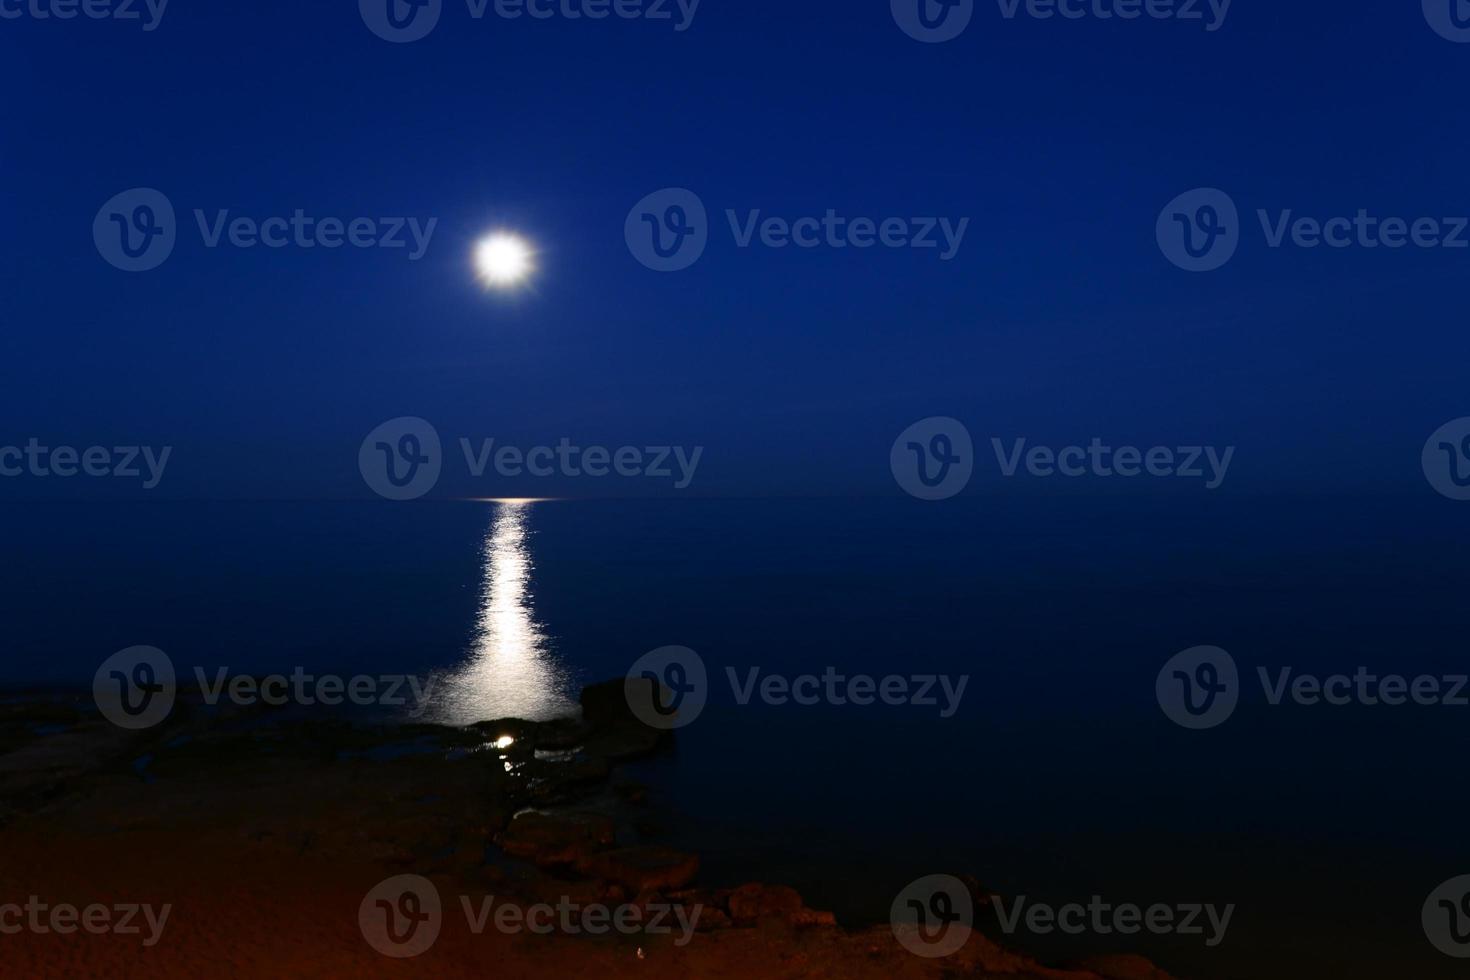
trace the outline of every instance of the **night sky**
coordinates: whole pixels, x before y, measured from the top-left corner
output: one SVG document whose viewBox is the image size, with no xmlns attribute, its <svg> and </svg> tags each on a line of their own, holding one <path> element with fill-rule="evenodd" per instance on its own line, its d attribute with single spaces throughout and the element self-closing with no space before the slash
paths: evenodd
<svg viewBox="0 0 1470 980">
<path fill-rule="evenodd" d="M 0 442 L 138 443 L 176 447 L 161 495 L 204 498 L 371 497 L 354 464 L 364 434 L 393 416 L 424 416 L 446 438 L 706 447 L 693 495 L 895 495 L 888 446 L 914 420 L 944 414 L 965 421 L 983 454 L 990 438 L 1238 446 L 1227 492 L 1429 494 L 1417 461 L 1426 437 L 1465 410 L 1463 294 L 1470 249 L 1269 248 L 1255 212 L 1448 218 L 1470 213 L 1465 177 L 1470 145 L 1461 99 L 1470 49 L 1437 36 L 1417 3 L 1234 2 L 1219 30 L 1183 20 L 1007 19 L 996 3 L 979 2 L 967 32 L 949 43 L 920 44 L 899 29 L 887 2 L 703 1 L 685 31 L 673 20 L 473 19 L 462 0 L 447 0 L 437 29 L 417 43 L 390 44 L 371 33 L 353 2 L 220 4 L 173 0 L 155 29 L 113 20 L 0 19 L 0 296 Z M 428 250 L 206 248 L 192 211 L 263 219 L 303 209 L 310 216 L 438 219 Z M 737 247 L 724 214 L 970 219 L 960 250 Z M 1221 187 L 1241 209 L 1240 252 L 1219 272 L 1186 273 L 1166 260 L 1153 235 L 1161 207 L 1192 187 Z M 129 275 L 101 259 L 90 230 L 104 201 L 135 186 L 161 189 L 178 211 L 178 247 L 158 270 Z M 691 269 L 663 274 L 644 268 L 624 243 L 624 221 L 637 200 L 668 186 L 692 189 L 710 210 L 709 249 Z M 531 286 L 511 294 L 485 291 L 470 264 L 475 241 L 497 227 L 521 232 L 540 252 Z M 126 486 L 0 481 L 4 496 L 128 495 Z M 573 494 L 673 492 L 652 485 L 557 488 Z M 441 497 L 478 492 L 457 470 L 436 491 Z M 966 492 L 1004 490 L 990 465 Z"/>
</svg>

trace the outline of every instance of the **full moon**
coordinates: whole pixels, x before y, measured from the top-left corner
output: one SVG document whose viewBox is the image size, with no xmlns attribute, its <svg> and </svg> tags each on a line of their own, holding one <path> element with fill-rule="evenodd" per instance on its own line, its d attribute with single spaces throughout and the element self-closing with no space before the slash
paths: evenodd
<svg viewBox="0 0 1470 980">
<path fill-rule="evenodd" d="M 485 238 L 476 245 L 475 263 L 479 276 L 487 285 L 498 288 L 508 288 L 521 282 L 528 277 L 533 268 L 531 248 L 524 239 L 509 233 L 496 233 Z"/>
</svg>

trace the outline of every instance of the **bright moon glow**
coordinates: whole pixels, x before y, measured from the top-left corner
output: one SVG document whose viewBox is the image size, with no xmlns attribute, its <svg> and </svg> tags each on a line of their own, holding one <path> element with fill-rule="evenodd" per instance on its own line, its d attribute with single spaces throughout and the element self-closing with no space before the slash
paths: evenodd
<svg viewBox="0 0 1470 980">
<path fill-rule="evenodd" d="M 480 241 L 476 248 L 475 261 L 479 276 L 488 284 L 495 287 L 508 287 L 523 281 L 532 270 L 532 251 L 524 240 L 514 235 L 503 233 L 498 233 Z"/>
</svg>

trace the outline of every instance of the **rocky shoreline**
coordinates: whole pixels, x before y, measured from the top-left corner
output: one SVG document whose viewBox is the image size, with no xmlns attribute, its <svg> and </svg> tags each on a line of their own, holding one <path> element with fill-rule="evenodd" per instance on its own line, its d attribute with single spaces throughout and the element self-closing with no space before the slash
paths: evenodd
<svg viewBox="0 0 1470 980">
<path fill-rule="evenodd" d="M 673 734 L 647 728 L 629 711 L 620 679 L 584 689 L 581 717 L 539 723 L 506 718 L 460 728 L 423 724 L 365 724 L 262 707 L 214 709 L 181 699 L 165 723 L 138 733 L 106 723 L 81 698 L 33 697 L 0 701 L 0 904 L 42 894 L 77 903 L 118 896 L 173 905 L 169 933 L 143 956 L 127 938 L 29 933 L 3 937 L 7 959 L 25 975 L 185 976 L 226 962 L 236 976 L 404 975 L 421 969 L 436 976 L 480 975 L 539 976 L 588 971 L 645 976 L 1035 977 L 1056 980 L 1168 980 L 1163 972 L 1138 957 L 1108 957 L 1053 969 L 1001 947 L 976 929 L 955 954 L 931 960 L 908 952 L 887 926 L 849 929 L 781 883 L 700 881 L 700 857 L 665 846 L 645 787 L 623 776 L 619 764 L 670 750 Z M 693 939 L 654 933 L 536 936 L 448 928 L 434 949 L 411 961 L 379 953 L 364 938 L 357 899 L 392 876 L 412 876 L 443 895 L 491 897 L 518 906 L 594 905 L 640 913 L 662 908 L 689 925 Z"/>
</svg>

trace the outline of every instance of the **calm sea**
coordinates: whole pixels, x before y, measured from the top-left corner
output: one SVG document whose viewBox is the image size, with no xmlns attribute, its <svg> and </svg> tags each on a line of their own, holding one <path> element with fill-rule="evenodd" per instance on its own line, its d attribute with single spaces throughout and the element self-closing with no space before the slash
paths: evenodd
<svg viewBox="0 0 1470 980">
<path fill-rule="evenodd" d="M 1451 977 L 1457 965 L 1427 946 L 1420 906 L 1439 882 L 1470 871 L 1465 825 L 1470 706 L 1268 706 L 1255 672 L 1467 674 L 1468 514 L 1439 500 L 1180 497 L 994 498 L 932 505 L 906 500 L 562 501 L 507 503 L 9 503 L 1 515 L 5 686 L 86 686 L 108 654 L 141 643 L 162 648 L 182 671 L 416 673 L 440 678 L 430 716 L 449 721 L 566 711 L 582 684 L 622 676 L 642 653 L 671 644 L 696 650 L 711 677 L 705 711 L 678 735 L 676 755 L 638 767 L 673 813 L 669 836 L 704 852 L 710 880 L 785 880 L 852 921 L 885 919 L 889 900 L 911 879 L 937 872 L 970 873 L 998 892 L 1041 900 L 1236 904 L 1226 942 L 1141 936 L 1016 943 L 1054 957 L 1108 949 L 1143 951 L 1185 977 Z M 740 705 L 726 671 L 745 680 L 770 675 L 968 676 L 957 712 L 941 718 L 942 705 Z M 1155 677 L 1172 654 L 1204 643 L 1228 649 L 1240 666 L 1245 692 L 1234 717 L 1216 729 L 1189 732 L 1166 719 L 1155 697 Z"/>
</svg>

